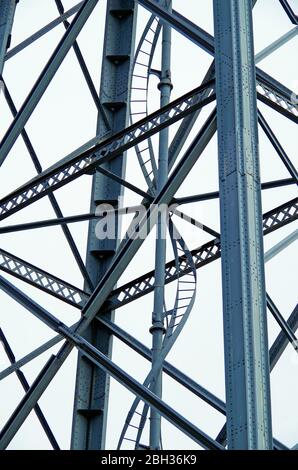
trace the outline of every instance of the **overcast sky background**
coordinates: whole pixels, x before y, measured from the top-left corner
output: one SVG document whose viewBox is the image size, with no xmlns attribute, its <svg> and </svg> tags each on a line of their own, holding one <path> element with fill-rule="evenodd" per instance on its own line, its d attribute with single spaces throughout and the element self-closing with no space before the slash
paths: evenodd
<svg viewBox="0 0 298 470">
<path fill-rule="evenodd" d="M 95 136 L 96 110 L 75 57 L 71 49 L 26 126 L 34 147 L 44 169 Z M 199 270 L 197 299 L 189 321 L 167 359 L 224 401 L 224 372 L 220 260 Z M 1 235 L 1 247 L 78 286 L 83 287 L 80 273 L 59 227 Z M 297 355 L 289 345 L 271 375 L 274 436 L 291 447 L 298 442 L 296 403 L 298 391 L 298 364 Z M 64 32 L 64 27 L 60 25 L 5 64 L 4 77 L 17 107 L 20 107 Z M 77 351 L 73 351 L 39 402 L 62 449 L 69 449 Z M 53 336 L 49 329 L 4 293 L 0 291 L 1 325 L 18 359 Z M 286 319 L 297 303 L 297 241 L 266 265 L 266 289 Z M 173 99 L 199 85 L 212 60 L 208 54 L 174 31 L 172 61 Z M 165 376 L 164 381 L 164 400 L 214 438 L 225 421 L 223 416 Z M 255 52 L 259 51 L 293 27 L 278 0 L 259 0 L 254 10 Z M 21 0 L 17 7 L 12 37 L 12 47 L 58 16 L 54 0 Z M 99 87 L 106 1 L 101 0 L 79 36 L 78 41 L 97 89 Z M 217 143 L 215 136 L 178 192 L 179 196 L 218 190 Z M 21 138 L 19 138 L 0 171 L 0 198 L 35 176 L 35 170 Z M 150 347 L 151 343 L 150 327 L 153 299 L 152 294 L 116 311 L 116 322 Z M 297 60 L 298 36 L 259 64 L 261 68 L 298 93 Z M 112 379 L 108 428 L 107 449 L 115 448 L 134 396 Z M 65 216 L 89 212 L 91 176 L 84 176 L 55 192 Z M 1 274 L 70 326 L 79 318 L 78 310 L 6 274 Z M 262 104 L 257 103 L 293 162 L 297 161 L 297 130 L 294 123 Z M 50 447 L 35 415 L 31 413 L 9 446 L 10 449 L 45 449 Z M 173 0 L 173 7 L 213 35 L 212 0 Z M 290 176 L 261 130 L 259 134 L 262 182 Z M 120 285 L 154 268 L 154 229 L 119 281 Z M 115 339 L 113 360 L 141 382 L 149 370 L 149 364 Z M 0 383 L 2 402 L 0 410 L 0 425 L 4 424 L 23 396 L 23 391 L 15 375 L 11 375 Z M 53 218 L 54 214 L 48 199 L 44 198 L 5 220 L 1 225 Z M 181 207 L 185 212 L 219 231 L 219 208 L 216 200 Z M 196 449 L 198 445 L 163 419 L 163 448 Z M 282 189 L 263 191 L 263 213 L 296 196 L 298 191 L 291 185 Z M 210 236 L 178 219 L 177 224 L 191 250 L 209 240 Z M 130 150 L 127 157 L 127 180 L 147 190 L 134 151 Z M 23 370 L 31 384 L 51 353 L 58 350 L 59 345 L 25 366 Z M 88 222 L 69 225 L 83 258 L 85 258 Z M 293 223 L 265 237 L 265 251 L 298 227 Z M 4 134 L 12 119 L 4 98 L 1 94 L 0 137 Z M 159 96 L 156 77 L 151 77 L 149 111 L 159 108 Z M 210 104 L 201 114 L 186 144 L 186 148 L 214 106 Z M 136 45 L 150 14 L 139 7 Z M 270 345 L 280 331 L 276 323 L 268 316 Z M 139 204 L 140 199 L 126 190 L 124 205 Z M 168 305 L 172 303 L 176 285 L 167 287 Z M 0 370 L 9 365 L 0 348 Z M 153 67 L 160 68 L 160 55 L 157 49 Z M 74 0 L 63 0 L 65 10 L 76 4 Z M 293 7 L 298 13 L 298 0 L 288 0 Z M 171 127 L 170 138 L 175 132 L 177 125 Z M 169 246 L 167 256 L 171 260 L 173 255 Z M 123 221 L 123 231 L 129 223 L 128 219 Z"/>
</svg>

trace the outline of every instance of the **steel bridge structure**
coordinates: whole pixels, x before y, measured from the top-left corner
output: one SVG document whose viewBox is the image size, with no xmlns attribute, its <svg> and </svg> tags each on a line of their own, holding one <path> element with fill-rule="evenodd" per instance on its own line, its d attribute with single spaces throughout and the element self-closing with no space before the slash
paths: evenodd
<svg viewBox="0 0 298 470">
<path fill-rule="evenodd" d="M 117 449 L 163 449 L 163 420 L 168 421 L 197 444 L 198 449 L 288 449 L 273 435 L 270 374 L 288 346 L 297 354 L 298 303 L 289 315 L 280 311 L 276 304 L 283 292 L 268 293 L 265 286 L 265 263 L 289 247 L 297 238 L 297 228 L 264 253 L 263 238 L 289 224 L 293 227 L 298 217 L 298 197 L 294 195 L 298 180 L 297 169 L 262 111 L 265 106 L 291 126 L 298 124 L 298 101 L 295 92 L 256 65 L 297 36 L 298 10 L 294 11 L 295 1 L 276 0 L 275 7 L 288 22 L 289 31 L 259 53 L 254 53 L 253 12 L 258 0 L 216 0 L 197 3 L 213 10 L 214 36 L 177 11 L 172 0 L 107 0 L 99 91 L 97 90 L 80 46 L 78 36 L 101 0 L 83 0 L 66 9 L 63 0 L 51 0 L 57 11 L 56 18 L 17 44 L 11 45 L 18 11 L 27 0 L 0 0 L 0 58 L 1 92 L 13 117 L 0 142 L 0 166 L 10 159 L 16 142 L 22 140 L 35 168 L 36 175 L 8 193 L 0 193 L 0 236 L 59 226 L 68 244 L 81 276 L 79 287 L 23 258 L 0 247 L 0 289 L 57 334 L 22 357 L 15 357 L 12 338 L 1 327 L 0 340 L 10 364 L 0 371 L 0 381 L 15 375 L 24 391 L 24 395 L 1 428 L 0 449 L 7 448 L 31 412 L 35 413 L 53 450 L 61 447 L 42 409 L 40 400 L 73 350 L 77 350 L 77 364 L 71 422 L 71 449 L 98 450 L 106 448 L 108 412 L 114 403 L 109 398 L 111 377 L 130 392 L 131 402 L 123 420 L 117 443 Z M 44 169 L 30 137 L 30 120 L 67 55 L 72 50 L 96 108 L 97 123 L 93 138 Z M 178 338 L 186 334 L 184 328 L 198 312 L 201 269 L 217 260 L 221 263 L 225 393 L 224 401 L 171 363 Z M 6 64 L 63 25 L 64 33 L 20 107 L 15 104 L 5 72 Z M 196 88 L 173 100 L 171 63 L 177 59 L 171 47 L 173 31 L 184 36 L 186 43 L 201 49 L 210 59 L 210 65 Z M 188 394 L 225 418 L 224 425 L 212 436 L 199 425 L 168 403 L 162 384 L 167 375 Z M 202 194 L 197 187 L 180 198 L 177 193 L 215 135 L 218 143 L 218 190 Z M 151 348 L 120 326 L 115 318 L 117 310 L 151 293 L 151 300 L 142 304 L 153 317 L 147 327 Z M 89 212 L 66 216 L 61 209 L 57 192 L 81 177 L 87 178 L 91 199 Z M 155 232 L 154 268 L 123 284 L 121 278 L 151 231 Z M 274 155 L 279 159 L 288 177 L 265 181 L 260 176 L 259 132 L 264 133 Z M 118 365 L 113 356 L 113 337 L 121 342 L 149 364 L 141 381 Z M 210 200 L 219 202 L 220 231 L 185 214 L 180 208 Z M 43 198 L 49 201 L 55 216 L 32 221 L 17 217 Z M 293 189 L 293 197 L 262 212 L 262 194 L 282 190 L 286 187 Z M 67 306 L 68 310 L 80 314 L 79 320 L 66 322 L 48 310 L 47 295 Z M 87 252 L 83 256 L 76 243 L 70 227 L 81 222 L 88 223 Z M 58 344 L 57 352 L 51 354 L 33 380 L 27 379 L 23 368 Z M 179 224 L 182 219 L 185 232 L 190 227 L 205 234 L 207 242 L 191 247 Z M 130 182 L 126 175 L 132 151 L 139 166 L 140 177 Z M 273 317 L 278 326 L 278 335 L 269 347 L 267 317 Z M 158 109 L 151 112 L 151 78 L 158 82 Z M 126 206 L 122 203 L 125 192 L 130 190 L 139 200 L 139 206 Z M 101 237 L 97 234 L 113 219 L 114 237 Z M 141 10 L 147 15 L 139 38 L 135 35 Z M 123 236 L 120 219 L 129 214 L 133 217 Z M 45 302 L 38 302 L 25 289 L 42 291 Z M 206 119 L 197 130 L 196 124 L 207 109 Z M 192 73 L 196 74 L 196 65 L 191 63 Z"/>
</svg>

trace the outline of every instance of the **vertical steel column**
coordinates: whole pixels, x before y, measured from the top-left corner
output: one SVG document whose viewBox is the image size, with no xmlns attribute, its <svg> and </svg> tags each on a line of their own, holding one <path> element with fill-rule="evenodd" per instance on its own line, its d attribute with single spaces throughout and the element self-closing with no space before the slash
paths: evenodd
<svg viewBox="0 0 298 470">
<path fill-rule="evenodd" d="M 113 134 L 121 130 L 128 124 L 129 78 L 134 48 L 136 9 L 134 0 L 108 0 L 107 7 L 100 93 L 100 101 L 105 109 Z M 106 373 L 89 361 L 83 354 L 79 353 L 78 358 L 71 449 L 103 449 L 105 445 L 109 391 L 109 378 Z M 98 283 L 100 278 L 106 271 L 117 248 L 119 236 L 119 227 L 116 223 L 115 239 L 98 240 L 95 233 L 97 221 L 90 221 L 89 228 L 86 267 L 94 285 Z M 116 208 L 123 189 L 120 184 L 99 173 L 94 175 L 91 198 L 91 212 L 94 212 L 99 204 L 108 203 Z M 110 358 L 112 347 L 112 335 L 94 321 L 87 329 L 85 336 L 93 345 Z M 126 160 L 123 154 L 106 164 L 105 168 L 120 177 L 124 178 Z M 99 113 L 98 119 L 97 134 L 103 134 L 107 131 L 104 121 Z M 109 312 L 108 319 L 113 320 L 115 312 Z"/>
<path fill-rule="evenodd" d="M 14 16 L 17 0 L 0 0 L 0 75 L 2 75 L 4 64 L 4 60 L 7 49 L 9 47 Z"/>
<path fill-rule="evenodd" d="M 153 308 L 152 323 L 150 330 L 152 334 L 152 368 L 158 359 L 161 352 L 164 330 L 163 320 L 164 300 L 165 275 L 166 253 L 167 211 L 159 212 L 156 230 L 155 271 L 154 304 Z M 172 87 L 171 78 L 171 27 L 164 23 L 162 33 L 162 57 L 160 82 L 158 86 L 160 93 L 160 102 L 161 108 L 170 102 L 170 95 Z M 158 165 L 157 190 L 159 193 L 167 180 L 168 176 L 168 154 L 169 130 L 168 127 L 160 131 L 159 140 L 159 152 Z M 160 449 L 161 437 L 161 416 L 155 409 L 151 409 L 150 420 L 150 448 L 155 450 Z M 156 376 L 152 390 L 158 397 L 162 397 L 162 371 Z M 171 0 L 167 4 L 168 9 L 171 9 Z"/>
<path fill-rule="evenodd" d="M 272 449 L 269 367 L 267 335 L 264 267 L 261 215 L 261 194 L 259 170 L 255 72 L 253 42 L 252 11 L 252 0 L 214 0 L 215 50 L 218 136 L 222 263 L 225 356 L 228 445 L 229 449 Z"/>
</svg>

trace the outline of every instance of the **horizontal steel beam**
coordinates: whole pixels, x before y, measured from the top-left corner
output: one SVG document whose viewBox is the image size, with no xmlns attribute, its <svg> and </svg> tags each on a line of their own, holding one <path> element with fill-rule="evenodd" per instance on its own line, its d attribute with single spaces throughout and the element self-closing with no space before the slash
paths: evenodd
<svg viewBox="0 0 298 470">
<path fill-rule="evenodd" d="M 205 201 L 219 198 L 219 191 L 215 191 L 207 193 L 176 198 L 175 199 L 175 203 L 179 204 L 179 205 L 197 202 Z M 289 185 L 297 184 L 296 179 L 292 178 L 286 178 L 278 180 L 272 181 L 262 183 L 261 186 L 262 190 L 272 189 Z"/>
</svg>

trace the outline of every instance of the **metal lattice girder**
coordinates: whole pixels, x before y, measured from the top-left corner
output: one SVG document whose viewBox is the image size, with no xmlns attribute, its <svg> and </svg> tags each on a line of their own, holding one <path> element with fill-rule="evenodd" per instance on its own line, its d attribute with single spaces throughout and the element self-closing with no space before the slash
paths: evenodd
<svg viewBox="0 0 298 470">
<path fill-rule="evenodd" d="M 63 335 L 67 340 L 67 346 L 75 346 L 85 354 L 85 360 L 89 360 L 114 378 L 136 395 L 141 397 L 145 402 L 157 409 L 160 414 L 181 430 L 192 439 L 199 443 L 203 448 L 217 450 L 223 450 L 223 447 L 198 428 L 183 417 L 155 395 L 120 368 L 79 334 L 34 302 L 27 296 L 7 281 L 0 277 L 0 282 L 1 288 L 38 318 L 55 331 Z M 0 433 L 0 449 L 5 449 L 13 436 L 17 430 L 14 425 L 15 417 L 20 413 L 25 412 L 24 402 L 31 401 L 31 403 L 36 400 L 34 396 L 38 385 L 38 379 L 36 379 L 13 414 L 6 423 Z M 45 377 L 47 372 L 54 364 L 59 355 L 57 356 L 52 356 L 41 371 L 41 377 Z"/>
<path fill-rule="evenodd" d="M 59 188 L 72 181 L 83 174 L 92 172 L 97 166 L 113 159 L 116 155 L 120 154 L 164 128 L 176 122 L 188 114 L 212 102 L 215 98 L 215 94 L 198 103 L 197 101 L 201 93 L 207 88 L 214 85 L 214 79 L 212 81 L 201 86 L 174 101 L 164 108 L 153 113 L 144 119 L 113 136 L 83 153 L 73 156 L 74 151 L 69 158 L 65 158 L 40 174 L 18 189 L 14 191 L 0 201 L 0 220 L 1 220 L 25 207 L 49 193 Z"/>
<path fill-rule="evenodd" d="M 266 104 L 295 122 L 298 123 L 298 106 L 292 101 L 293 92 L 258 68 L 256 68 L 258 98 Z M 170 24 L 174 28 L 198 45 L 214 57 L 214 37 L 176 11 L 169 12 L 153 0 L 137 0 L 140 4 Z"/>
<path fill-rule="evenodd" d="M 86 0 L 81 7 L 74 19 L 57 46 L 30 93 L 19 110 L 18 114 L 9 127 L 0 144 L 0 166 L 2 165 L 5 159 L 25 125 L 47 88 L 62 62 L 82 28 L 98 2 L 98 0 Z"/>
<path fill-rule="evenodd" d="M 251 0 L 225 0 L 214 0 L 215 53 L 219 171 L 222 278 L 226 390 L 227 428 L 229 449 L 272 449 L 272 434 L 268 346 L 262 230 L 261 199 L 261 190 L 259 172 L 256 94 Z"/>
<path fill-rule="evenodd" d="M 0 250 L 0 269 L 15 277 L 16 277 L 74 306 L 81 309 L 90 296 L 90 294 L 41 269 L 34 265 L 4 250 Z M 126 284 L 114 289 L 108 297 L 103 309 L 109 308 L 116 309 L 152 291 L 154 287 L 154 271 L 151 271 Z M 267 212 L 263 216 L 263 233 L 266 235 L 298 219 L 298 197 Z M 202 267 L 217 259 L 221 256 L 220 247 L 220 240 L 216 238 L 201 246 L 191 251 L 197 269 Z M 165 267 L 166 283 L 176 280 L 178 275 L 175 265 L 175 260 L 166 263 Z M 178 276 L 182 276 L 185 271 L 181 269 Z"/>
<path fill-rule="evenodd" d="M 13 276 L 26 282 L 27 283 L 52 295 L 59 299 L 64 301 L 78 308 L 82 308 L 83 305 L 87 300 L 89 296 L 86 292 L 45 271 L 40 269 L 24 260 L 0 248 L 0 270 L 1 270 Z"/>
<path fill-rule="evenodd" d="M 154 271 L 151 271 L 113 290 L 107 299 L 107 305 L 114 309 L 118 308 L 152 291 L 154 287 Z M 298 197 L 267 212 L 263 216 L 263 234 L 266 235 L 284 226 L 285 225 L 298 219 Z M 221 257 L 221 251 L 220 240 L 216 238 L 201 246 L 191 251 L 196 268 L 200 268 Z M 165 282 L 168 283 L 177 279 L 178 274 L 175 265 L 175 260 L 168 262 L 165 266 Z M 183 276 L 184 271 L 181 269 L 178 276 Z M 185 273 L 189 271 L 185 270 Z"/>
<path fill-rule="evenodd" d="M 1 0 L 0 3 L 0 76 L 2 73 L 4 64 L 4 60 L 6 51 L 10 44 L 11 33 L 16 6 L 17 0 Z"/>
</svg>

